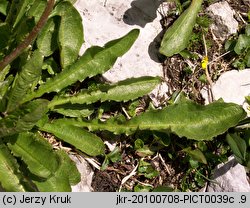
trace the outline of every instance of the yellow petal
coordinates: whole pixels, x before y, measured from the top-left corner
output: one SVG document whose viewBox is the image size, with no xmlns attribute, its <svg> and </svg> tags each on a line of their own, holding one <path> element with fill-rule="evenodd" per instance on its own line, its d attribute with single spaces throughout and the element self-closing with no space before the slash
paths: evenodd
<svg viewBox="0 0 250 208">
<path fill-rule="evenodd" d="M 202 69 L 206 69 L 208 64 L 208 58 L 206 55 L 201 62 L 201 65 Z"/>
</svg>

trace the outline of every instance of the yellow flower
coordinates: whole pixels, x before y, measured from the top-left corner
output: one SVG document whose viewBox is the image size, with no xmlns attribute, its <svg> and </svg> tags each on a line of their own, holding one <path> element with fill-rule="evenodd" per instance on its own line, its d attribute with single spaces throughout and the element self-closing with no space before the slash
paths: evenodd
<svg viewBox="0 0 250 208">
<path fill-rule="evenodd" d="M 206 69 L 208 64 L 208 58 L 206 55 L 201 62 L 201 65 L 202 69 Z"/>
</svg>

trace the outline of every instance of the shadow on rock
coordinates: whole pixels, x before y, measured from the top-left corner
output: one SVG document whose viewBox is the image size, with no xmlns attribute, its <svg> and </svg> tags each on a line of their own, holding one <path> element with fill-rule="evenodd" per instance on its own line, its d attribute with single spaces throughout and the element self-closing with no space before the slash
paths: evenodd
<svg viewBox="0 0 250 208">
<path fill-rule="evenodd" d="M 148 53 L 151 59 L 158 63 L 162 63 L 164 61 L 166 57 L 164 55 L 160 54 L 159 50 L 162 38 L 163 38 L 165 31 L 166 30 L 162 30 L 154 39 L 149 45 L 148 49 Z"/>
<path fill-rule="evenodd" d="M 124 13 L 123 20 L 126 24 L 131 25 L 137 25 L 141 27 L 145 27 L 146 24 L 153 21 L 157 16 L 157 10 L 160 5 L 164 0 L 136 0 L 131 3 L 131 8 L 129 9 Z"/>
</svg>

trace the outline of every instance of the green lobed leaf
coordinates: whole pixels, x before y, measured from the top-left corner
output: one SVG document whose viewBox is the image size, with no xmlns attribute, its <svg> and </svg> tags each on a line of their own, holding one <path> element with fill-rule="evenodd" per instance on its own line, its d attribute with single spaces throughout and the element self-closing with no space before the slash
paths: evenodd
<svg viewBox="0 0 250 208">
<path fill-rule="evenodd" d="M 158 186 L 151 191 L 153 192 L 174 192 L 174 188 L 173 188 L 169 186 Z"/>
<path fill-rule="evenodd" d="M 166 56 L 171 56 L 180 52 L 186 48 L 187 46 L 192 33 L 192 31 L 196 21 L 196 17 L 201 7 L 201 5 L 203 1 L 201 0 L 192 0 L 191 4 L 188 9 L 185 10 L 180 16 L 173 24 L 173 25 L 169 27 L 165 33 L 161 43 L 160 52 L 161 53 Z"/>
<path fill-rule="evenodd" d="M 0 13 L 3 13 L 1 14 L 6 15 L 7 13 L 7 9 L 9 2 L 6 0 L 1 0 L 0 3 Z"/>
<path fill-rule="evenodd" d="M 234 48 L 234 51 L 239 55 L 244 52 L 245 49 L 249 47 L 250 47 L 250 36 L 248 36 L 245 34 L 240 34 L 236 44 Z"/>
<path fill-rule="evenodd" d="M 27 6 L 27 10 L 16 27 L 14 31 L 13 31 L 16 37 L 14 38 L 17 39 L 19 42 L 23 41 L 26 36 L 27 38 L 27 36 L 38 22 L 42 15 L 47 5 L 47 0 L 28 0 L 30 1 Z"/>
<path fill-rule="evenodd" d="M 60 73 L 55 76 L 54 78 L 49 80 L 44 84 L 35 92 L 31 95 L 27 96 L 25 100 L 30 100 L 34 98 L 39 97 L 45 93 L 54 92 L 58 92 L 64 88 L 78 81 L 81 81 L 88 77 L 92 77 L 98 74 L 101 74 L 108 70 L 115 62 L 117 58 L 121 56 L 128 51 L 134 42 L 137 38 L 139 34 L 139 29 L 134 29 L 122 38 L 112 41 L 106 44 L 103 48 L 99 47 L 93 47 L 87 50 L 83 56 L 69 67 L 65 69 Z"/>
<path fill-rule="evenodd" d="M 79 52 L 82 45 L 84 41 L 83 36 L 83 32 L 82 19 L 80 15 L 76 9 L 71 3 L 67 1 L 63 1 L 58 4 L 55 8 L 53 12 L 53 15 L 59 15 L 60 17 L 60 22 L 58 34 L 58 39 L 60 54 L 60 60 L 62 68 L 64 69 L 71 65 L 71 64 L 75 62 L 78 57 Z"/>
<path fill-rule="evenodd" d="M 34 17 L 36 23 L 38 22 L 47 5 L 47 0 L 33 0 L 33 2 L 30 6 L 29 10 L 27 12 L 27 16 L 30 17 Z"/>
<path fill-rule="evenodd" d="M 249 156 L 246 166 L 248 169 L 249 171 L 250 169 L 250 156 Z"/>
<path fill-rule="evenodd" d="M 11 43 L 8 49 L 11 51 L 15 49 L 28 35 L 32 30 L 33 29 L 40 18 L 47 4 L 47 0 L 29 0 L 29 2 L 26 1 L 26 2 L 26 6 L 24 6 L 24 10 L 22 16 L 18 22 L 13 29 L 12 32 L 10 41 Z M 10 11 L 9 13 L 13 13 L 17 12 L 19 8 L 14 7 L 14 11 Z M 18 1 L 21 2 L 25 2 L 25 1 Z M 12 26 L 10 22 L 9 24 Z"/>
<path fill-rule="evenodd" d="M 152 188 L 152 186 L 146 185 L 137 184 L 134 188 L 134 192 L 149 192 Z"/>
<path fill-rule="evenodd" d="M 120 161 L 121 161 L 122 157 L 121 153 L 121 149 L 119 147 L 115 147 L 114 150 L 113 150 L 105 156 L 107 157 L 107 158 L 114 163 Z"/>
<path fill-rule="evenodd" d="M 59 105 L 54 108 L 53 109 L 52 111 L 56 112 L 63 115 L 70 117 L 86 117 L 91 115 L 94 111 L 94 110 L 93 106 L 77 104 L 62 104 L 64 105 Z"/>
<path fill-rule="evenodd" d="M 48 73 L 48 75 L 44 75 L 42 78 L 43 80 L 39 80 L 41 81 L 38 83 L 41 84 L 45 82 L 43 81 L 44 79 L 45 80 L 46 80 L 47 76 L 54 75 L 62 70 L 59 69 L 59 65 L 58 67 L 56 60 L 55 61 L 53 57 L 48 57 L 50 58 L 45 59 L 43 63 L 42 69 L 47 71 Z"/>
<path fill-rule="evenodd" d="M 106 154 L 104 160 L 100 169 L 102 170 L 102 171 L 107 169 L 107 168 L 111 161 L 112 162 L 114 163 L 120 161 L 122 159 L 121 150 L 119 147 L 115 147 L 115 149 L 110 152 L 111 153 Z"/>
<path fill-rule="evenodd" d="M 10 87 L 13 82 L 14 78 L 12 75 L 9 75 L 6 79 L 5 81 L 0 81 L 0 112 L 4 112 L 6 109 L 7 104 L 7 100 L 5 95 L 6 95 Z"/>
<path fill-rule="evenodd" d="M 168 106 L 161 110 L 152 110 L 144 113 L 126 122 L 117 121 L 113 120 L 105 122 L 95 121 L 77 121 L 72 119 L 64 120 L 66 122 L 70 125 L 85 127 L 92 131 L 99 130 L 107 130 L 119 134 L 124 133 L 131 134 L 139 130 L 171 131 L 181 137 L 187 137 L 188 139 L 201 140 L 211 140 L 212 138 L 225 132 L 231 127 L 233 127 L 238 124 L 240 120 L 245 119 L 246 113 L 242 107 L 233 103 L 226 103 L 219 101 L 203 106 L 190 101 L 186 101 Z"/>
<path fill-rule="evenodd" d="M 105 147 L 103 142 L 99 137 L 94 134 L 91 133 L 84 129 L 71 125 L 64 123 L 63 119 L 59 120 L 55 120 L 55 121 L 51 123 L 47 123 L 42 126 L 39 126 L 40 130 L 48 132 L 53 134 L 60 139 L 74 146 L 78 149 L 91 156 L 94 156 L 99 155 L 104 153 Z"/>
<path fill-rule="evenodd" d="M 136 154 L 141 157 L 151 156 L 155 154 L 155 152 L 151 150 L 149 146 L 147 145 L 145 145 L 141 148 L 136 150 Z"/>
<path fill-rule="evenodd" d="M 244 58 L 246 62 L 247 67 L 250 67 L 250 49 L 248 49 L 248 50 L 245 57 Z"/>
<path fill-rule="evenodd" d="M 46 57 L 51 55 L 56 50 L 58 46 L 57 41 L 56 22 L 56 18 L 50 18 L 47 22 L 42 30 L 38 36 L 36 41 L 39 51 Z"/>
<path fill-rule="evenodd" d="M 20 106 L 15 110 L 4 118 L 0 120 L 0 138 L 7 136 L 13 135 L 17 133 L 19 133 L 30 130 L 35 125 L 37 121 L 39 121 L 42 117 L 47 111 L 47 108 L 48 100 L 39 99 L 24 104 Z"/>
<path fill-rule="evenodd" d="M 143 148 L 144 144 L 143 140 L 139 139 L 136 139 L 134 143 L 134 147 L 136 151 L 137 150 Z"/>
<path fill-rule="evenodd" d="M 16 160 L 10 152 L 10 151 L 2 142 L 0 145 L 0 179 L 1 185 L 6 191 L 17 192 L 24 192 L 25 190 L 24 186 L 21 183 L 22 176 L 19 170 L 19 166 Z"/>
<path fill-rule="evenodd" d="M 27 7 L 28 5 L 33 3 L 34 0 L 13 0 L 11 3 L 10 9 L 7 16 L 6 21 L 9 25 L 13 26 L 13 29 L 19 23 L 21 19 L 24 15 L 27 9 Z"/>
<path fill-rule="evenodd" d="M 57 150 L 57 155 L 62 158 L 60 159 L 64 162 L 62 168 L 62 174 L 67 174 L 70 185 L 75 185 L 81 181 L 81 175 L 78 170 L 76 164 L 69 156 L 65 151 L 61 150 L 59 150 L 58 152 Z"/>
<path fill-rule="evenodd" d="M 31 87 L 34 81 L 36 81 L 41 75 L 43 61 L 43 57 L 41 53 L 39 51 L 35 51 L 27 62 L 22 68 L 21 72 L 18 74 L 17 78 L 14 83 L 9 95 L 8 100 L 7 111 L 11 111 L 15 109 L 21 102 L 23 98 Z"/>
<path fill-rule="evenodd" d="M 9 72 L 11 67 L 10 66 L 9 64 L 8 66 L 7 66 L 2 70 L 0 72 L 0 81 L 6 81 L 6 79 L 9 79 L 7 78 L 14 75 L 11 75 L 6 78 L 6 76 L 7 76 Z"/>
<path fill-rule="evenodd" d="M 45 9 L 47 4 L 47 0 L 26 0 L 24 1 L 20 1 L 15 4 L 14 11 L 12 11 L 8 12 L 13 14 L 18 11 L 19 8 L 17 8 L 19 3 L 25 3 L 25 5 L 22 5 L 24 10 L 24 11 L 20 12 L 23 13 L 21 18 L 18 21 L 18 22 L 13 29 L 12 33 L 11 38 L 12 43 L 10 49 L 9 47 L 9 51 L 14 50 L 17 45 L 23 41 L 28 35 L 35 26 Z"/>
<path fill-rule="evenodd" d="M 54 153 L 52 148 L 50 144 L 43 138 L 37 134 L 29 133 L 20 133 L 20 134 L 12 136 L 13 137 L 8 138 L 8 146 L 12 153 L 17 157 L 21 157 L 21 158 L 27 165 L 27 166 L 31 173 L 35 174 L 35 175 L 43 178 L 47 178 L 53 175 L 59 167 L 59 160 L 58 156 Z"/>
<path fill-rule="evenodd" d="M 250 24 L 247 24 L 245 28 L 245 34 L 248 36 L 250 36 Z"/>
<path fill-rule="evenodd" d="M 133 78 L 118 82 L 118 83 L 111 85 L 104 85 L 99 87 L 99 89 L 93 90 L 85 90 L 73 96 L 56 97 L 49 105 L 50 108 L 56 105 L 60 104 L 69 103 L 74 103 L 82 104 L 84 103 L 88 104 L 93 103 L 99 101 L 103 102 L 109 100 L 116 101 L 118 102 L 123 101 L 127 101 L 137 99 L 137 98 L 149 93 L 159 84 L 160 84 L 160 78 L 158 77 L 142 77 L 138 78 Z"/>
<path fill-rule="evenodd" d="M 226 137 L 226 139 L 235 156 L 240 160 L 240 163 L 244 163 L 246 158 L 247 146 L 245 140 L 240 137 L 236 134 L 230 134 L 228 133 Z"/>
<path fill-rule="evenodd" d="M 14 79 L 15 78 L 11 75 L 7 77 L 5 81 L 0 81 L 0 99 L 2 102 L 2 99 L 6 98 L 4 97 L 8 90 Z M 5 109 L 2 111 L 2 109 L 0 110 L 2 113 Z"/>
<path fill-rule="evenodd" d="M 56 152 L 60 159 L 60 165 L 59 169 L 55 172 L 54 176 L 44 181 L 33 180 L 33 181 L 41 192 L 70 192 L 71 190 L 71 185 L 74 185 L 79 182 L 81 178 L 75 164 L 63 150 L 60 150 Z"/>
<path fill-rule="evenodd" d="M 5 47 L 9 44 L 8 43 L 10 36 L 10 26 L 6 23 L 0 23 L 0 38 L 1 36 L 0 41 L 0 54 L 5 52 L 4 51 Z M 1 61 L 1 56 L 0 59 Z"/>
<path fill-rule="evenodd" d="M 184 136 L 191 139 L 200 140 L 209 140 L 216 136 L 221 134 L 228 130 L 229 128 L 234 126 L 247 115 L 241 106 L 231 103 L 214 102 L 206 106 L 203 106 L 189 101 L 170 106 L 160 111 L 153 111 L 146 113 L 141 116 L 136 117 L 127 123 L 132 126 L 138 124 L 138 129 L 165 130 L 169 128 L 172 132 L 176 133 L 178 136 L 182 137 Z M 151 127 L 152 123 L 155 127 Z"/>
<path fill-rule="evenodd" d="M 230 51 L 234 50 L 234 48 L 237 42 L 235 39 L 229 39 L 227 40 L 226 41 L 224 47 L 226 51 Z"/>
<path fill-rule="evenodd" d="M 189 147 L 182 150 L 187 153 L 188 153 L 189 156 L 194 160 L 204 164 L 207 164 L 207 161 L 205 156 L 202 152 L 202 151 L 198 149 L 193 150 L 191 149 L 193 148 Z"/>
<path fill-rule="evenodd" d="M 9 49 L 9 51 L 12 51 L 25 39 L 35 26 L 35 22 L 34 18 L 26 16 L 24 16 L 20 21 L 19 23 L 13 31 L 11 37 L 11 43 Z M 27 54 L 27 51 L 26 52 Z"/>
<path fill-rule="evenodd" d="M 171 143 L 171 141 L 170 134 L 166 132 L 162 132 L 157 131 L 153 132 L 154 141 L 165 147 L 168 147 Z"/>
<path fill-rule="evenodd" d="M 147 178 L 151 179 L 159 175 L 159 172 L 156 170 L 154 168 L 151 164 L 145 161 L 142 160 L 142 158 L 139 162 L 138 171 L 138 173 L 143 175 Z"/>
</svg>

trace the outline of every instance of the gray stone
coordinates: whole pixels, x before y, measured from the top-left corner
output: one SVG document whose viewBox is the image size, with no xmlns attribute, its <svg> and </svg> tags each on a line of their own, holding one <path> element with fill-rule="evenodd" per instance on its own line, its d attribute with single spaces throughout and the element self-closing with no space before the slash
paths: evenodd
<svg viewBox="0 0 250 208">
<path fill-rule="evenodd" d="M 241 104 L 250 117 L 250 113 L 248 109 L 249 106 L 245 100 L 245 96 L 248 96 L 250 93 L 250 69 L 245 69 L 240 71 L 234 70 L 228 71 L 222 74 L 217 81 L 213 84 L 212 89 L 213 95 L 215 100 L 222 98 L 226 102 L 230 102 L 235 103 L 239 105 Z M 212 179 L 216 182 L 214 183 L 210 183 L 206 191 L 213 192 L 220 192 L 224 191 L 231 192 L 229 191 L 238 192 L 250 191 L 250 187 L 248 182 L 246 178 L 246 172 L 244 167 L 238 163 L 235 159 L 231 157 L 227 163 L 218 165 L 215 171 Z M 206 104 L 208 104 L 208 98 L 206 90 L 202 90 L 202 94 L 206 101 Z"/>
<path fill-rule="evenodd" d="M 82 16 L 84 28 L 85 42 L 81 50 L 81 54 L 89 47 L 95 45 L 103 46 L 107 42 L 111 40 L 116 39 L 124 35 L 134 28 L 140 28 L 140 35 L 130 50 L 125 55 L 118 59 L 113 67 L 109 71 L 104 74 L 104 78 L 111 82 L 115 82 L 133 77 L 150 76 L 163 76 L 162 67 L 158 59 L 159 35 L 161 33 L 162 29 L 160 22 L 161 17 L 159 13 L 156 11 L 162 1 L 163 0 L 107 0 L 105 5 L 105 1 L 97 0 L 79 0 L 74 4 Z"/>
<path fill-rule="evenodd" d="M 208 14 L 212 17 L 213 21 L 213 24 L 211 25 L 211 29 L 215 36 L 221 40 L 223 41 L 229 37 L 231 35 L 237 33 L 238 27 L 238 22 L 235 20 L 234 15 L 235 12 L 234 11 L 226 1 L 222 1 L 224 2 L 219 2 L 211 5 L 207 8 Z"/>
<path fill-rule="evenodd" d="M 215 168 L 213 177 L 211 179 L 215 182 L 210 182 L 207 189 L 208 192 L 250 192 L 250 187 L 249 183 L 247 179 L 245 168 L 236 161 L 234 157 L 230 157 L 228 162 L 224 164 L 220 164 Z"/>
<path fill-rule="evenodd" d="M 234 70 L 228 71 L 222 74 L 217 81 L 213 84 L 212 89 L 214 99 L 217 100 L 221 98 L 226 102 L 232 102 L 237 104 L 242 105 L 250 117 L 250 113 L 248 109 L 249 106 L 245 100 L 245 96 L 246 96 L 250 95 L 250 69 L 245 69 L 240 71 Z M 208 102 L 208 94 L 207 92 L 204 88 L 201 92 L 206 101 L 207 104 Z"/>
<path fill-rule="evenodd" d="M 78 155 L 70 155 L 70 157 L 76 164 L 77 168 L 81 175 L 81 181 L 77 184 L 71 187 L 72 188 L 72 192 L 89 192 L 93 191 L 92 187 L 91 186 L 93 175 L 94 173 L 92 169 L 88 163 L 82 156 Z"/>
</svg>

